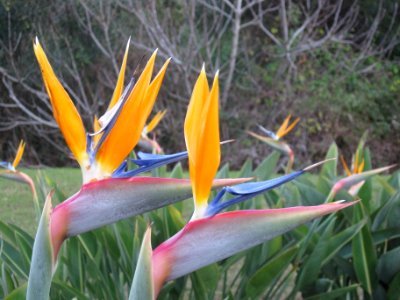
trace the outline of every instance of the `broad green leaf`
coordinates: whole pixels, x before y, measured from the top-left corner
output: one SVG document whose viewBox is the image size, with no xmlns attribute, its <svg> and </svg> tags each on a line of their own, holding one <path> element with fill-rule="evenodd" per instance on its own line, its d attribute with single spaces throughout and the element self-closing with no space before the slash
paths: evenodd
<svg viewBox="0 0 400 300">
<path fill-rule="evenodd" d="M 136 268 L 130 292 L 129 296 L 129 300 L 154 300 L 154 287 L 152 269 L 152 258 L 151 235 L 151 231 L 150 226 L 144 235 L 142 245 L 140 251 Z"/>
<path fill-rule="evenodd" d="M 40 220 L 33 248 L 31 264 L 27 288 L 27 300 L 44 300 L 49 299 L 49 293 L 51 284 L 53 269 L 53 250 L 51 242 L 50 229 L 51 197 L 50 193 L 46 200 Z"/>
<path fill-rule="evenodd" d="M 338 155 L 338 150 L 337 146 L 335 142 L 333 142 L 330 146 L 328 151 L 325 157 L 325 159 L 336 159 L 327 162 L 323 164 L 319 175 L 327 178 L 331 180 L 335 180 L 337 176 Z"/>
<path fill-rule="evenodd" d="M 341 248 L 353 239 L 365 224 L 365 219 L 343 230 L 335 235 L 332 235 L 331 232 L 335 224 L 335 219 L 332 219 L 329 224 L 326 230 L 314 248 L 312 252 L 300 270 L 300 274 L 298 280 L 298 285 L 301 289 L 315 281 L 323 266 L 339 252 Z"/>
<path fill-rule="evenodd" d="M 24 300 L 26 296 L 27 286 L 26 282 L 25 284 L 24 284 L 16 289 L 6 296 L 3 300 Z"/>
<path fill-rule="evenodd" d="M 305 179 L 304 175 L 302 179 L 300 176 L 300 178 L 294 181 L 293 181 L 295 185 L 298 189 L 302 199 L 303 199 L 303 205 L 315 205 L 319 204 L 324 203 L 325 199 L 327 195 L 323 194 L 319 192 L 314 188 L 312 183 Z"/>
<path fill-rule="evenodd" d="M 371 297 L 377 284 L 376 267 L 376 251 L 372 241 L 371 232 L 367 223 L 361 230 L 353 239 L 352 244 L 353 252 L 353 263 L 354 267 L 357 277 L 362 285 L 363 288 Z M 354 208 L 354 222 L 362 219 L 367 215 L 363 206 L 361 202 L 360 205 Z"/>
<path fill-rule="evenodd" d="M 397 273 L 400 273 L 400 247 L 391 250 L 385 253 L 379 257 L 377 265 L 377 272 L 380 280 L 388 284 L 393 278 Z"/>
<path fill-rule="evenodd" d="M 251 177 L 252 175 L 252 166 L 253 164 L 251 159 L 249 157 L 242 166 L 239 172 L 239 177 Z"/>
<path fill-rule="evenodd" d="M 72 299 L 87 300 L 91 299 L 88 297 L 83 293 L 79 290 L 70 286 L 64 282 L 62 282 L 54 280 L 52 285 L 52 289 L 57 289 L 58 292 L 64 297 Z"/>
<path fill-rule="evenodd" d="M 354 284 L 349 286 L 341 288 L 338 288 L 334 290 L 323 293 L 309 297 L 305 298 L 305 300 L 317 300 L 324 299 L 322 300 L 341 299 L 348 299 L 343 297 L 350 293 L 356 294 L 357 289 L 359 286 L 358 284 Z"/>
<path fill-rule="evenodd" d="M 227 163 L 223 165 L 218 171 L 215 177 L 216 178 L 222 179 L 223 178 L 229 178 L 229 170 L 230 168 L 229 163 Z"/>
<path fill-rule="evenodd" d="M 211 265 L 204 267 L 193 273 L 192 273 L 190 277 L 192 282 L 192 288 L 196 299 L 212 299 L 212 295 L 217 287 L 218 282 L 220 274 L 219 268 L 217 264 L 211 264 Z"/>
<path fill-rule="evenodd" d="M 180 179 L 184 178 L 184 175 L 181 163 L 179 161 L 174 167 L 169 176 L 171 178 L 178 178 Z"/>
<path fill-rule="evenodd" d="M 17 248 L 16 248 L 6 241 L 1 239 L 0 240 L 0 257 L 3 262 L 9 267 L 11 271 L 13 271 L 16 275 L 26 279 L 28 278 L 29 271 L 28 270 L 25 266 L 24 261 L 19 252 Z"/>
<path fill-rule="evenodd" d="M 397 273 L 397 274 L 391 282 L 389 286 L 387 297 L 388 300 L 399 300 L 400 290 L 400 273 Z"/>
<path fill-rule="evenodd" d="M 280 153 L 276 151 L 273 151 L 270 155 L 265 158 L 262 162 L 254 171 L 254 175 L 256 176 L 258 182 L 259 181 L 266 180 L 270 178 L 274 173 L 279 159 L 280 157 Z"/>
<path fill-rule="evenodd" d="M 399 191 L 390 198 L 381 208 L 376 215 L 373 221 L 372 228 L 373 232 L 379 229 L 383 225 L 387 222 L 388 216 L 393 210 L 396 206 L 398 207 L 400 203 L 400 191 Z"/>
<path fill-rule="evenodd" d="M 246 291 L 248 296 L 253 299 L 259 298 L 263 294 L 267 288 L 270 288 L 270 285 L 277 281 L 279 277 L 283 272 L 289 265 L 294 256 L 298 249 L 298 246 L 293 246 L 283 251 L 275 256 L 270 260 L 263 266 L 251 277 L 249 279 L 246 285 Z"/>
</svg>

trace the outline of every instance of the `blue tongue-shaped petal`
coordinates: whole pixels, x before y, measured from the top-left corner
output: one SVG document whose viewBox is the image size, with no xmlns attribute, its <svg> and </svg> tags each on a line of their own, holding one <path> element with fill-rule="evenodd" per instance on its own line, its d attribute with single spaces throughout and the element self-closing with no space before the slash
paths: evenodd
<svg viewBox="0 0 400 300">
<path fill-rule="evenodd" d="M 270 137 L 275 140 L 278 140 L 279 138 L 275 133 L 267 129 L 260 125 L 258 125 L 259 129 L 264 133 Z"/>
<path fill-rule="evenodd" d="M 16 169 L 12 166 L 12 164 L 11 163 L 3 161 L 0 161 L 0 167 L 2 167 L 12 171 Z"/>
<path fill-rule="evenodd" d="M 299 170 L 286 175 L 281 176 L 276 178 L 264 181 L 258 182 L 254 182 L 239 184 L 235 186 L 228 187 L 224 187 L 209 204 L 206 211 L 205 216 L 210 216 L 214 215 L 218 213 L 224 209 L 232 205 L 242 202 L 268 190 L 272 189 L 292 180 L 299 176 L 305 172 L 305 170 Z M 226 193 L 236 196 L 231 199 L 221 202 L 220 201 Z"/>
<path fill-rule="evenodd" d="M 127 162 L 122 163 L 120 167 L 113 173 L 113 178 L 124 178 L 134 176 L 141 173 L 154 169 L 161 166 L 179 161 L 183 159 L 187 158 L 188 154 L 187 150 L 182 152 L 180 152 L 173 154 L 155 154 L 142 152 L 138 152 L 137 157 L 138 155 L 139 159 L 131 159 L 132 163 L 133 162 L 140 167 L 134 170 L 124 171 L 127 165 Z M 222 141 L 221 144 L 222 145 L 232 142 L 233 140 Z"/>
<path fill-rule="evenodd" d="M 172 162 L 178 161 L 187 157 L 188 155 L 187 151 L 177 153 L 173 154 L 154 154 L 150 153 L 138 152 L 138 155 L 139 159 L 133 159 L 132 161 L 139 166 L 149 166 L 160 163 L 164 164 Z"/>
<path fill-rule="evenodd" d="M 209 204 L 205 213 L 205 217 L 213 216 L 218 213 L 222 210 L 232 205 L 242 202 L 255 196 L 268 190 L 272 189 L 290 181 L 310 170 L 330 160 L 332 160 L 328 159 L 317 163 L 300 170 L 272 179 L 264 181 L 258 182 L 252 182 L 239 184 L 235 186 L 228 187 L 224 187 Z M 228 193 L 234 196 L 234 197 L 221 203 L 220 201 L 226 193 Z"/>
<path fill-rule="evenodd" d="M 299 170 L 286 175 L 265 181 L 259 182 L 253 182 L 245 183 L 230 187 L 225 188 L 227 192 L 233 195 L 244 195 L 258 193 L 274 188 L 282 184 L 292 180 L 305 172 L 304 170 Z"/>
<path fill-rule="evenodd" d="M 139 168 L 132 170 L 124 172 L 120 167 L 113 175 L 114 178 L 122 178 L 134 176 L 141 173 L 148 171 L 167 164 L 179 161 L 183 159 L 187 158 L 188 155 L 187 151 L 179 152 L 179 153 L 163 155 L 140 152 L 138 154 L 139 159 L 130 160 L 140 167 Z"/>
</svg>

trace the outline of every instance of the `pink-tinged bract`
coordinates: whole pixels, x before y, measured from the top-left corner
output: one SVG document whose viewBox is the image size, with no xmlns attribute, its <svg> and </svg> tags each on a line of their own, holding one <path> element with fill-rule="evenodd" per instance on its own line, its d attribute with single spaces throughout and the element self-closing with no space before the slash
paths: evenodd
<svg viewBox="0 0 400 300">
<path fill-rule="evenodd" d="M 336 202 L 315 206 L 305 206 L 276 209 L 254 210 L 237 211 L 218 214 L 212 217 L 204 218 L 191 221 L 179 232 L 171 238 L 157 247 L 153 252 L 152 266 L 155 295 L 157 295 L 164 282 L 171 280 L 190 273 L 200 268 L 223 259 L 271 239 L 292 229 L 301 224 L 352 205 L 357 202 L 341 203 Z"/>
</svg>

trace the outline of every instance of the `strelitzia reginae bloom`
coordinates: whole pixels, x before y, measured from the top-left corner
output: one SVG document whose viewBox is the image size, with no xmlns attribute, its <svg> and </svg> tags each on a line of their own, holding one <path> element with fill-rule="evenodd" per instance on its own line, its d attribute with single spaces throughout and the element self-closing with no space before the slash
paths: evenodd
<svg viewBox="0 0 400 300">
<path fill-rule="evenodd" d="M 233 211 L 220 213 L 225 208 L 255 196 L 267 190 L 278 186 L 295 178 L 312 168 L 313 166 L 268 181 L 244 183 L 235 186 L 223 188 L 212 201 L 208 201 L 212 181 L 217 171 L 220 161 L 220 147 L 218 105 L 218 73 L 215 77 L 210 91 L 205 72 L 203 68 L 193 90 L 185 121 L 185 138 L 189 156 L 189 169 L 193 190 L 195 209 L 191 219 L 182 230 L 153 250 L 151 249 L 150 227 L 145 234 L 129 299 L 152 299 L 156 297 L 164 283 L 194 271 L 204 266 L 218 261 L 268 240 L 297 226 L 313 219 L 344 208 L 355 203 L 334 203 L 316 206 L 275 209 Z M 228 200 L 222 200 L 225 194 L 232 195 Z"/>
<path fill-rule="evenodd" d="M 347 176 L 339 180 L 334 184 L 332 188 L 329 196 L 327 201 L 333 200 L 334 197 L 340 190 L 345 189 L 351 196 L 355 197 L 358 193 L 364 184 L 367 179 L 375 175 L 386 171 L 394 167 L 395 165 L 388 166 L 365 171 L 364 172 L 365 162 L 363 156 L 363 147 L 364 143 L 363 138 L 359 146 L 354 154 L 351 169 L 349 168 L 344 159 L 341 155 L 341 160 L 345 171 Z"/>
<path fill-rule="evenodd" d="M 290 146 L 286 142 L 282 141 L 282 138 L 287 135 L 291 131 L 292 131 L 297 124 L 301 120 L 298 118 L 289 125 L 290 120 L 292 115 L 288 115 L 276 133 L 269 130 L 260 125 L 259 126 L 260 130 L 268 136 L 263 136 L 258 134 L 251 131 L 248 131 L 249 134 L 258 139 L 264 142 L 274 149 L 288 156 L 289 159 L 287 167 L 287 173 L 291 171 L 294 161 L 294 152 Z"/>
<path fill-rule="evenodd" d="M 107 111 L 102 117 L 94 121 L 94 133 L 86 133 L 82 120 L 70 97 L 57 78 L 37 38 L 34 44 L 34 51 L 42 72 L 44 84 L 50 99 L 54 117 L 70 150 L 81 167 L 84 183 L 78 192 L 54 208 L 51 207 L 51 195 L 48 196 L 43 211 L 34 245 L 27 295 L 27 299 L 47 299 L 58 252 L 64 240 L 69 237 L 145 212 L 188 198 L 192 196 L 190 181 L 186 179 L 158 178 L 133 176 L 168 163 L 175 162 L 187 157 L 187 152 L 167 155 L 159 155 L 142 153 L 138 154 L 139 159 L 133 161 L 139 166 L 133 170 L 126 170 L 127 164 L 126 158 L 139 141 L 146 121 L 152 109 L 169 62 L 168 59 L 152 80 L 152 75 L 157 50 L 153 53 L 136 82 L 133 78 L 123 90 L 124 74 L 127 62 L 128 46 L 127 46 L 116 86 Z M 222 179 L 213 181 L 215 187 L 243 182 L 248 179 L 238 179 L 226 180 Z"/>
<path fill-rule="evenodd" d="M 34 183 L 30 176 L 18 170 L 17 169 L 23 155 L 26 146 L 25 141 L 21 140 L 18 148 L 16 154 L 14 161 L 12 163 L 3 161 L 0 161 L 0 167 L 3 167 L 4 169 L 0 171 L 0 177 L 3 177 L 9 179 L 29 185 L 32 193 L 34 202 L 35 208 L 40 215 L 37 195 Z"/>
<path fill-rule="evenodd" d="M 139 141 L 139 145 L 156 153 L 162 153 L 163 151 L 161 147 L 157 141 L 154 135 L 152 139 L 149 137 L 149 133 L 150 133 L 154 130 L 165 115 L 167 112 L 167 110 L 162 110 L 164 111 L 159 111 L 148 124 L 144 127 L 142 131 L 141 138 Z"/>
</svg>

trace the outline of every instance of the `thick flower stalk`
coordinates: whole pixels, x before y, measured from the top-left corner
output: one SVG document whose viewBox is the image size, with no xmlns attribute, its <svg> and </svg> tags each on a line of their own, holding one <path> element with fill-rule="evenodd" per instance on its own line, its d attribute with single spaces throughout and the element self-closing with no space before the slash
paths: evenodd
<svg viewBox="0 0 400 300">
<path fill-rule="evenodd" d="M 30 187 L 32 193 L 35 209 L 38 216 L 40 215 L 40 211 L 37 194 L 34 183 L 31 177 L 25 173 L 18 170 L 17 169 L 23 155 L 26 146 L 25 141 L 21 140 L 18 148 L 16 154 L 14 161 L 11 164 L 10 162 L 0 161 L 0 167 L 4 168 L 2 171 L 0 168 L 0 177 L 9 179 L 26 184 Z"/>
<path fill-rule="evenodd" d="M 66 238 L 145 212 L 191 197 L 192 193 L 190 181 L 185 179 L 138 177 L 136 175 L 153 169 L 162 165 L 178 161 L 187 157 L 187 152 L 165 155 L 138 153 L 139 159 L 133 161 L 139 168 L 127 170 L 127 157 L 139 141 L 146 121 L 150 114 L 162 82 L 169 61 L 168 59 L 152 80 L 153 67 L 155 63 L 156 51 L 152 55 L 137 80 L 131 79 L 128 85 L 123 90 L 124 74 L 127 62 L 128 46 L 127 46 L 115 90 L 106 113 L 100 118 L 94 121 L 94 133 L 87 133 L 80 116 L 70 97 L 57 78 L 37 38 L 33 47 L 42 72 L 44 84 L 49 96 L 54 116 L 68 146 L 81 168 L 83 177 L 83 185 L 77 193 L 54 208 L 51 207 L 51 197 L 49 196 L 40 222 L 41 226 L 36 235 L 28 284 L 27 299 L 48 299 L 51 275 L 43 276 L 43 280 L 37 280 L 37 275 L 44 270 L 53 270 L 60 247 Z M 212 181 L 215 187 L 243 182 L 248 179 L 221 180 Z"/>
<path fill-rule="evenodd" d="M 138 145 L 155 153 L 159 154 L 163 152 L 163 150 L 157 141 L 155 135 L 151 138 L 149 136 L 150 133 L 156 128 L 159 123 L 163 118 L 167 112 L 167 110 L 162 110 L 164 111 L 159 111 L 148 124 L 144 127 L 142 131 L 141 138 Z"/>
<path fill-rule="evenodd" d="M 277 209 L 249 210 L 222 212 L 225 208 L 248 199 L 291 180 L 310 170 L 313 166 L 267 181 L 244 183 L 230 187 L 223 188 L 212 201 L 208 201 L 212 181 L 220 164 L 220 149 L 218 107 L 218 73 L 215 77 L 210 91 L 205 72 L 203 68 L 195 85 L 187 112 L 185 123 L 185 138 L 189 156 L 189 168 L 195 204 L 195 209 L 191 219 L 182 230 L 153 250 L 151 247 L 150 230 L 146 232 L 139 257 L 138 266 L 136 270 L 130 295 L 130 299 L 152 299 L 156 297 L 165 282 L 187 274 L 209 264 L 213 263 L 268 240 L 297 226 L 313 219 L 349 206 L 354 203 L 336 203 L 306 207 L 296 207 Z"/>
<path fill-rule="evenodd" d="M 291 131 L 292 131 L 297 124 L 301 118 L 298 118 L 289 125 L 291 115 L 288 115 L 276 133 L 266 129 L 263 126 L 259 125 L 260 130 L 268 136 L 263 136 L 258 134 L 251 131 L 248 131 L 249 134 L 258 139 L 264 142 L 274 149 L 288 156 L 288 162 L 286 170 L 287 174 L 290 172 L 293 166 L 294 160 L 294 150 L 285 142 L 281 139 L 286 135 Z"/>
</svg>

